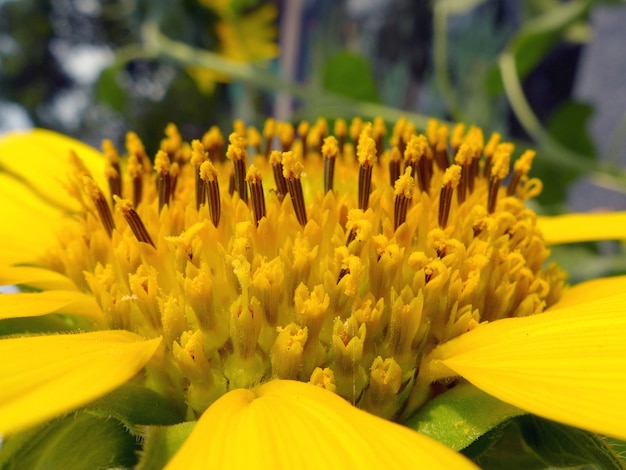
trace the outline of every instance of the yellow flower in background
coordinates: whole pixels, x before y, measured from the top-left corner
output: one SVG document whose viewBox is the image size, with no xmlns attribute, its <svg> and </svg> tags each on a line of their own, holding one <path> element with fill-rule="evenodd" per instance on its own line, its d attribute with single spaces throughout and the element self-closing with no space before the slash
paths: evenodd
<svg viewBox="0 0 626 470">
<path fill-rule="evenodd" d="M 268 120 L 262 133 L 239 122 L 227 138 L 215 127 L 201 139 L 187 144 L 171 124 L 152 162 L 137 135 L 129 133 L 124 157 L 107 141 L 102 154 L 74 140 L 43 130 L 10 135 L 0 141 L 3 242 L 0 248 L 0 282 L 29 288 L 26 292 L 0 296 L 0 322 L 51 319 L 43 331 L 8 322 L 11 336 L 0 339 L 0 433 L 9 437 L 83 406 L 130 381 L 170 404 L 183 421 L 199 421 L 170 464 L 172 468 L 204 468 L 209 465 L 316 468 L 329 461 L 351 466 L 381 465 L 398 466 L 433 461 L 429 468 L 460 468 L 471 464 L 434 441 L 399 425 L 444 389 L 467 380 L 498 399 L 540 416 L 622 439 L 626 438 L 626 413 L 621 405 L 626 388 L 626 277 L 615 277 L 567 288 L 559 267 L 545 263 L 549 253 L 544 238 L 559 243 L 559 224 L 569 224 L 566 242 L 596 236 L 625 239 L 626 213 L 586 216 L 577 219 L 539 219 L 524 203 L 541 190 L 541 182 L 528 176 L 534 153 L 527 150 L 511 164 L 514 148 L 494 134 L 486 143 L 481 130 L 432 122 L 424 136 L 402 119 L 395 124 L 386 149 L 383 121 L 364 123 L 357 119 L 349 126 L 339 119 L 331 136 L 325 120 L 297 127 Z"/>
<path fill-rule="evenodd" d="M 275 4 L 269 3 L 264 4 L 250 12 L 240 15 L 233 12 L 229 2 L 211 1 L 201 1 L 201 3 L 216 11 L 220 17 L 215 31 L 219 41 L 219 54 L 228 59 L 239 62 L 259 62 L 274 58 L 278 56 L 277 31 L 276 19 L 279 14 Z M 216 82 L 228 82 L 229 78 L 227 75 L 204 68 L 198 67 L 189 67 L 188 71 L 196 81 L 201 90 L 208 93 L 212 91 Z"/>
</svg>

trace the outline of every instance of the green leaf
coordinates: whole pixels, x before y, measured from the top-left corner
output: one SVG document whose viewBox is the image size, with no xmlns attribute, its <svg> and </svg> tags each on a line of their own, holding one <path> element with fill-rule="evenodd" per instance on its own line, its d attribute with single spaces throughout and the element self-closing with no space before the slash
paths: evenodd
<svg viewBox="0 0 626 470">
<path fill-rule="evenodd" d="M 136 425 L 168 425 L 183 422 L 183 417 L 172 401 L 165 398 L 153 391 L 139 384 L 128 382 L 106 395 L 87 405 L 84 410 L 90 413 L 103 418 L 112 417 L 120 421 L 133 432 L 137 432 Z"/>
<path fill-rule="evenodd" d="M 144 441 L 144 448 L 141 455 L 140 461 L 137 467 L 138 470 L 147 470 L 159 468 L 163 468 L 168 461 L 172 458 L 187 438 L 197 422 L 193 421 L 170 426 L 150 426 L 145 430 Z"/>
<path fill-rule="evenodd" d="M 95 85 L 96 96 L 98 100 L 108 104 L 113 109 L 117 111 L 121 111 L 127 101 L 127 97 L 125 92 L 118 82 L 117 77 L 120 70 L 118 65 L 104 69 L 100 75 Z"/>
<path fill-rule="evenodd" d="M 99 418 L 85 413 L 76 413 L 34 429 L 7 438 L 0 451 L 0 468 L 7 470 L 41 470 L 53 468 L 79 470 L 89 470 L 97 468 L 130 467 L 136 464 L 139 447 L 136 438 L 127 431 L 122 423 L 116 420 Z"/>
<path fill-rule="evenodd" d="M 489 395 L 468 383 L 462 383 L 436 397 L 407 420 L 405 425 L 439 441 L 455 450 L 461 450 L 502 423 L 513 417 L 521 415 L 524 411 L 503 402 Z"/>
<path fill-rule="evenodd" d="M 528 75 L 560 38 L 569 27 L 585 17 L 592 2 L 591 0 L 573 0 L 569 2 L 559 3 L 557 7 L 550 8 L 543 14 L 524 23 L 523 27 L 514 36 L 509 42 L 504 52 L 507 52 L 514 56 L 518 75 L 522 78 Z M 504 90 L 498 66 L 494 65 L 490 70 L 487 76 L 487 88 L 492 95 L 500 94 Z"/>
<path fill-rule="evenodd" d="M 547 465 L 555 467 L 569 467 L 590 464 L 594 465 L 605 470 L 623 470 L 626 466 L 626 462 L 620 459 L 617 454 L 613 451 L 607 441 L 592 433 L 529 415 L 521 418 L 519 422 L 522 435 L 526 443 Z"/>
<path fill-rule="evenodd" d="M 369 65 L 363 58 L 358 55 L 347 52 L 340 52 L 329 59 L 325 65 L 323 73 L 323 85 L 325 89 L 343 96 L 361 101 L 372 102 L 378 102 L 379 98 L 377 89 L 373 74 Z"/>
</svg>

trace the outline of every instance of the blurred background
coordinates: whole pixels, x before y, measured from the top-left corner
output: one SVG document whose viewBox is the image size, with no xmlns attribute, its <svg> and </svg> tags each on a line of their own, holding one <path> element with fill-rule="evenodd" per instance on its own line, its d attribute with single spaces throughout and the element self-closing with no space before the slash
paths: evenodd
<svg viewBox="0 0 626 470">
<path fill-rule="evenodd" d="M 125 133 L 132 129 L 142 137 L 149 151 L 154 153 L 167 122 L 175 122 L 186 139 L 198 138 L 214 123 L 228 129 L 235 118 L 260 127 L 266 117 L 291 120 L 361 116 L 367 120 L 379 115 L 390 123 L 404 114 L 422 129 L 429 117 L 481 126 L 487 134 L 497 130 L 523 148 L 533 147 L 539 151 L 533 174 L 544 178 L 544 191 L 536 203 L 539 212 L 626 210 L 626 28 L 626 4 L 622 1 L 560 0 L 170 0 L 0 0 L 0 132 L 37 126 L 58 130 L 99 147 L 103 138 L 110 138 L 121 147 Z M 624 244 L 604 243 L 561 247 L 553 254 L 570 272 L 573 280 L 626 271 Z"/>
</svg>

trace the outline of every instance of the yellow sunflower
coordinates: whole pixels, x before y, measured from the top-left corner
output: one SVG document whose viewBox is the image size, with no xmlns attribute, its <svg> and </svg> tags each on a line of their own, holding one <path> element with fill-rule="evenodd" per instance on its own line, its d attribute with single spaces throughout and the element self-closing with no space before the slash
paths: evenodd
<svg viewBox="0 0 626 470">
<path fill-rule="evenodd" d="M 189 144 L 172 124 L 168 126 L 155 158 L 150 160 L 139 137 L 129 132 L 123 157 L 109 140 L 101 152 L 45 129 L 11 134 L 0 140 L 2 239 L 0 246 L 0 283 L 23 287 L 20 293 L 0 295 L 0 433 L 5 441 L 0 452 L 0 466 L 21 468 L 39 458 L 69 468 L 75 463 L 152 468 L 169 461 L 168 468 L 263 468 L 378 467 L 471 468 L 473 463 L 438 442 L 397 423 L 413 423 L 415 415 L 448 392 L 473 386 L 522 411 L 618 439 L 626 439 L 626 277 L 599 279 L 569 288 L 559 267 L 546 263 L 549 244 L 594 239 L 626 239 L 626 213 L 538 218 L 525 202 L 541 190 L 541 182 L 528 176 L 535 153 L 527 150 L 511 164 L 514 147 L 495 134 L 487 140 L 480 129 L 431 122 L 424 136 L 405 120 L 398 121 L 388 137 L 384 122 L 336 121 L 332 134 L 322 118 L 313 125 L 267 122 L 262 133 L 238 121 L 227 138 L 216 127 Z"/>
<path fill-rule="evenodd" d="M 279 50 L 277 42 L 278 33 L 276 23 L 278 12 L 276 5 L 270 3 L 263 4 L 253 11 L 240 15 L 233 13 L 229 2 L 209 2 L 203 1 L 202 3 L 216 11 L 220 18 L 216 26 L 216 34 L 219 40 L 219 54 L 228 59 L 238 62 L 256 62 L 265 61 L 277 57 Z M 229 77 L 222 73 L 202 67 L 190 67 L 186 70 L 196 81 L 200 89 L 207 93 L 213 91 L 216 82 L 226 82 L 230 81 Z"/>
</svg>

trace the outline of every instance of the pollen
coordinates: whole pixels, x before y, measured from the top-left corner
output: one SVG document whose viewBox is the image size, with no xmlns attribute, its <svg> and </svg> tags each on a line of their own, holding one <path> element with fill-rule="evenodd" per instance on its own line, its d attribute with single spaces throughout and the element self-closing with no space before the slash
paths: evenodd
<svg viewBox="0 0 626 470">
<path fill-rule="evenodd" d="M 431 383 L 423 380 L 424 360 L 434 348 L 484 323 L 512 317 L 540 314 L 559 299 L 564 282 L 562 271 L 546 262 L 549 253 L 526 201 L 541 189 L 541 182 L 531 176 L 534 151 L 526 150 L 517 160 L 514 146 L 494 132 L 486 142 L 481 128 L 430 121 L 422 135 L 409 120 L 367 122 L 357 117 L 349 123 L 343 120 L 290 123 L 267 119 L 261 132 L 237 120 L 230 131 L 212 127 L 200 138 L 187 142 L 173 124 L 168 125 L 155 155 L 147 155 L 144 144 L 134 132 L 127 135 L 123 153 L 110 141 L 103 142 L 107 187 L 100 187 L 75 155 L 69 191 L 83 207 L 59 235 L 59 246 L 48 249 L 42 263 L 67 275 L 95 297 L 111 328 L 122 328 L 149 337 L 163 337 L 164 345 L 158 360 L 148 364 L 147 385 L 174 400 L 190 416 L 198 416 L 226 391 L 240 387 L 250 388 L 276 377 L 309 382 L 337 393 L 355 405 L 389 419 L 412 411 L 455 382 Z"/>
</svg>

